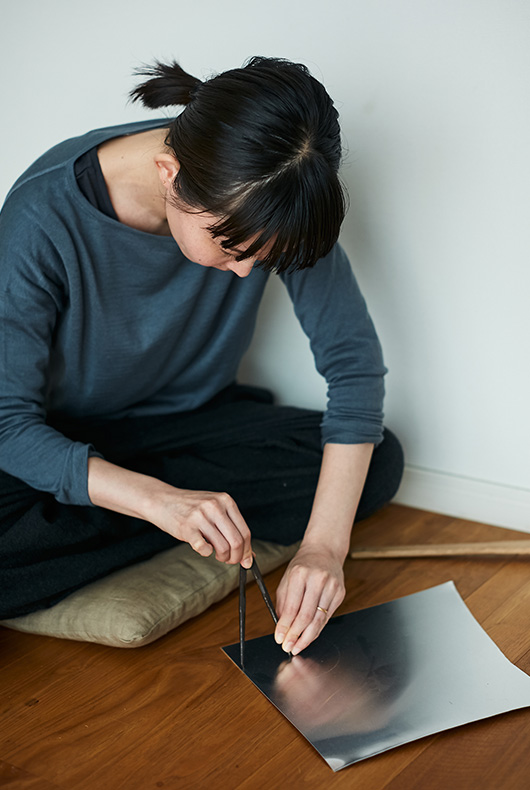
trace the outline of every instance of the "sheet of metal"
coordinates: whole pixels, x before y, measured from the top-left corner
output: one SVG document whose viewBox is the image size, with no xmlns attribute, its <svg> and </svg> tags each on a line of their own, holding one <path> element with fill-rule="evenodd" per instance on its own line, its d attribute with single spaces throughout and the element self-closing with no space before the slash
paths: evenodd
<svg viewBox="0 0 530 790">
<path fill-rule="evenodd" d="M 387 750 L 431 734 L 512 710 L 530 706 L 530 677 L 508 660 L 475 620 L 452 583 L 452 581 L 384 604 L 332 618 L 318 639 L 300 655 L 289 660 L 271 635 L 246 641 L 244 674 L 310 742 L 334 771 Z M 239 668 L 239 647 L 238 643 L 222 648 Z"/>
</svg>

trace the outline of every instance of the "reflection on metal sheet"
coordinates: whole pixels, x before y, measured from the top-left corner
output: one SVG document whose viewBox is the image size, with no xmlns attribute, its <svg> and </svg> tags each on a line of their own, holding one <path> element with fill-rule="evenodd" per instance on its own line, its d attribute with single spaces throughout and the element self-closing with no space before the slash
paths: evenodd
<svg viewBox="0 0 530 790">
<path fill-rule="evenodd" d="M 271 635 L 248 641 L 245 646 L 245 674 L 312 744 L 335 771 L 360 760 L 422 737 L 477 720 L 530 705 L 530 677 L 509 662 L 478 624 L 465 605 L 452 582 L 444 584 L 388 603 L 333 618 L 318 639 L 300 655 L 288 660 Z M 223 647 L 225 653 L 239 666 L 239 644 Z"/>
</svg>

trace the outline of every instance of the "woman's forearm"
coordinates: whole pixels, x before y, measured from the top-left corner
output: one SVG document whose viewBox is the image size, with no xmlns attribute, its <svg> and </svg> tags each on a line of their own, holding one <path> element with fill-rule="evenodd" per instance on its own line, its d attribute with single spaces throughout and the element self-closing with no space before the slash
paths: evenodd
<svg viewBox="0 0 530 790">
<path fill-rule="evenodd" d="M 88 493 L 93 504 L 116 512 L 146 520 L 179 540 L 186 542 L 202 556 L 208 556 L 214 551 L 218 560 L 232 564 L 241 563 L 248 568 L 252 563 L 251 538 L 249 529 L 233 499 L 226 492 L 198 491 L 178 488 L 155 478 L 125 469 L 98 457 L 89 458 L 88 469 Z"/>
<path fill-rule="evenodd" d="M 93 504 L 116 512 L 150 521 L 157 497 L 161 497 L 171 487 L 155 478 L 123 468 L 98 457 L 90 457 L 88 463 L 88 492 L 90 500 Z"/>
<path fill-rule="evenodd" d="M 309 547 L 325 545 L 344 560 L 348 552 L 351 532 L 360 497 L 364 486 L 373 450 L 373 444 L 325 444 L 320 474 L 311 514 L 302 545 Z"/>
<path fill-rule="evenodd" d="M 345 594 L 343 564 L 348 552 L 351 532 L 358 504 L 364 485 L 373 449 L 371 444 L 348 445 L 325 444 L 320 474 L 311 514 L 302 543 L 295 557 L 291 560 L 277 591 L 277 606 L 280 617 L 276 627 L 275 638 L 285 651 L 297 654 L 314 640 L 342 601 Z"/>
</svg>

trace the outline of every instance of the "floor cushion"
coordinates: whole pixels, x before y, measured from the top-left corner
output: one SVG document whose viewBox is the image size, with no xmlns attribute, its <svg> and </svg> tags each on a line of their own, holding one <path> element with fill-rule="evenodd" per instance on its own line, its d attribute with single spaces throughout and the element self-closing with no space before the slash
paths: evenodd
<svg viewBox="0 0 530 790">
<path fill-rule="evenodd" d="M 154 641 L 190 618 L 199 614 L 231 592 L 238 584 L 239 566 L 230 566 L 218 561 L 213 557 L 202 558 L 186 543 L 158 554 L 148 560 L 115 572 L 80 589 L 50 608 L 15 618 L 0 621 L 0 625 L 24 632 L 82 641 L 89 641 L 117 647 L 138 647 Z M 253 546 L 261 572 L 265 574 L 290 559 L 299 545 L 284 546 L 254 539 Z"/>
</svg>

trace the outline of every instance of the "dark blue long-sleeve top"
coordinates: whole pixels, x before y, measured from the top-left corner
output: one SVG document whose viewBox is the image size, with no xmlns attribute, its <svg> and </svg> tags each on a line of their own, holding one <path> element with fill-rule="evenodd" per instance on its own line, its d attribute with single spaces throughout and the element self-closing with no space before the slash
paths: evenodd
<svg viewBox="0 0 530 790">
<path fill-rule="evenodd" d="M 12 187 L 0 215 L 0 468 L 37 489 L 52 492 L 61 503 L 90 504 L 87 487 L 87 461 L 98 449 L 69 439 L 47 424 L 47 416 L 120 418 L 126 415 L 155 415 L 194 409 L 235 380 L 240 361 L 250 342 L 268 274 L 255 267 L 247 278 L 195 264 L 184 257 L 173 238 L 141 232 L 104 215 L 80 193 L 73 167 L 79 155 L 111 138 L 167 125 L 167 119 L 100 129 L 59 144 L 36 161 Z M 328 381 L 328 405 L 322 421 L 322 442 L 353 443 L 381 442 L 384 369 L 379 341 L 345 254 L 339 244 L 312 269 L 281 275 L 303 329 L 309 337 L 317 369 Z"/>
</svg>

